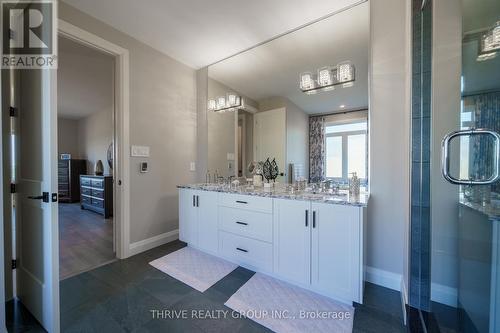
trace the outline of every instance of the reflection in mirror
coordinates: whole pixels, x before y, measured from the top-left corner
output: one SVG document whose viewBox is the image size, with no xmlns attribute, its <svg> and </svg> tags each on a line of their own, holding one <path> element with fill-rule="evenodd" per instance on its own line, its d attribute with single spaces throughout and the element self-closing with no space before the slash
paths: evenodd
<svg viewBox="0 0 500 333">
<path fill-rule="evenodd" d="M 364 3 L 275 39 L 215 64 L 209 67 L 208 92 L 208 172 L 212 181 L 223 178 L 227 180 L 238 177 L 258 182 L 256 172 L 264 182 L 294 183 L 298 180 L 310 182 L 321 182 L 328 180 L 346 184 L 354 172 L 362 185 L 367 183 L 368 179 L 368 69 L 369 17 L 368 4 Z"/>
</svg>

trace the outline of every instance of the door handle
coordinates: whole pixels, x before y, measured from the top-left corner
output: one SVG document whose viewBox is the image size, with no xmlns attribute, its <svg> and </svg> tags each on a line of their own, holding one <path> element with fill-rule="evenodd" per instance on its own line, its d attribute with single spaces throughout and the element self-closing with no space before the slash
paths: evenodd
<svg viewBox="0 0 500 333">
<path fill-rule="evenodd" d="M 309 223 L 309 214 L 308 210 L 305 210 L 305 227 L 308 227 Z"/>
<path fill-rule="evenodd" d="M 192 196 L 193 201 L 192 205 L 194 206 L 192 207 L 196 207 L 195 195 Z"/>
<path fill-rule="evenodd" d="M 239 251 L 243 252 L 248 253 L 248 250 L 247 250 L 237 247 L 236 249 Z"/>
<path fill-rule="evenodd" d="M 443 177 L 452 184 L 463 185 L 487 185 L 492 184 L 500 180 L 500 134 L 494 131 L 486 129 L 471 129 L 469 130 L 465 130 L 450 132 L 443 138 L 441 146 L 441 168 Z M 463 136 L 472 136 L 475 135 L 491 135 L 494 139 L 494 172 L 487 180 L 463 179 L 459 179 L 450 175 L 450 165 L 449 146 L 453 138 Z"/>
<path fill-rule="evenodd" d="M 196 199 L 196 207 L 199 207 L 199 197 L 197 194 Z"/>
<path fill-rule="evenodd" d="M 34 200 L 41 200 L 45 203 L 49 203 L 49 192 L 43 192 L 41 196 L 28 196 L 29 199 Z"/>
<path fill-rule="evenodd" d="M 247 226 L 248 224 L 248 223 L 237 221 L 235 222 L 238 224 Z"/>
<path fill-rule="evenodd" d="M 313 228 L 316 228 L 316 211 L 313 211 Z"/>
</svg>

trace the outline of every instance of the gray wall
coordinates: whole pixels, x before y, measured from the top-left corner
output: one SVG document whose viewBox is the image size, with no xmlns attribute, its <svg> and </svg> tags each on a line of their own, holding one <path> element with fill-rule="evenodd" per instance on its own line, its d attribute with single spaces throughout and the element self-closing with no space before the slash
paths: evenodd
<svg viewBox="0 0 500 333">
<path fill-rule="evenodd" d="M 113 127 L 112 110 L 102 110 L 101 112 L 97 112 L 78 121 L 78 150 L 80 158 L 87 160 L 87 173 L 92 174 L 95 172 L 95 164 L 98 160 L 102 161 L 104 168 L 104 174 L 109 175 L 113 173 L 109 166 L 107 160 L 107 151 L 109 146 L 113 140 Z"/>
<path fill-rule="evenodd" d="M 369 112 L 370 134 L 370 187 L 371 197 L 369 202 L 367 232 L 367 266 L 401 275 L 406 275 L 405 270 L 407 254 L 409 215 L 409 154 L 410 116 L 408 82 L 409 78 L 409 55 L 406 47 L 409 40 L 407 1 L 393 0 L 370 1 L 371 38 L 370 73 L 370 97 Z"/>
<path fill-rule="evenodd" d="M 139 164 L 143 159 L 131 157 L 130 164 L 130 200 L 134 205 L 130 212 L 130 242 L 136 242 L 174 230 L 178 229 L 178 197 L 176 185 L 180 183 L 193 183 L 196 179 L 196 174 L 189 171 L 189 163 L 196 160 L 196 123 L 197 119 L 196 108 L 196 75 L 194 70 L 160 52 L 68 5 L 59 1 L 59 17 L 68 22 L 129 50 L 130 62 L 130 144 L 151 146 L 151 156 L 148 160 L 150 167 L 150 172 L 142 175 L 139 171 Z"/>
<path fill-rule="evenodd" d="M 61 118 L 62 117 L 58 117 L 58 153 L 69 153 L 73 156 L 71 157 L 76 159 L 80 158 L 79 150 L 78 137 L 78 120 Z"/>
</svg>

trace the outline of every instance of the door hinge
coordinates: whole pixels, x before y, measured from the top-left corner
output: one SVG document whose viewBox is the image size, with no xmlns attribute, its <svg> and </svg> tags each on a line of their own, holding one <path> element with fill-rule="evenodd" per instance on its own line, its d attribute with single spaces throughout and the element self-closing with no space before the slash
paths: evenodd
<svg viewBox="0 0 500 333">
<path fill-rule="evenodd" d="M 10 193 L 16 193 L 16 185 L 15 183 L 11 183 L 10 186 Z"/>
<path fill-rule="evenodd" d="M 17 108 L 11 106 L 9 109 L 10 118 L 11 117 L 16 117 L 17 115 Z"/>
<path fill-rule="evenodd" d="M 12 262 L 12 268 L 13 270 L 17 268 L 17 259 L 13 259 Z"/>
</svg>

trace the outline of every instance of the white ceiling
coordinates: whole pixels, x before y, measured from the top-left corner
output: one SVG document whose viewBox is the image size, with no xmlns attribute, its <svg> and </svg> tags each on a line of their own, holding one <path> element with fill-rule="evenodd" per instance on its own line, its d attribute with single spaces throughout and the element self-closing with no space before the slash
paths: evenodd
<svg viewBox="0 0 500 333">
<path fill-rule="evenodd" d="M 88 116 L 93 113 L 113 109 L 113 83 L 114 61 L 113 57 L 88 47 L 84 46 L 65 38 L 59 38 L 58 71 L 58 116 L 63 118 L 72 119 L 80 119 Z"/>
<path fill-rule="evenodd" d="M 240 93 L 256 101 L 272 97 L 286 97 L 307 113 L 311 114 L 333 112 L 342 110 L 363 108 L 368 106 L 368 68 L 369 46 L 369 3 L 365 3 L 282 37 L 209 67 L 209 76 Z M 334 65 L 347 60 L 351 61 L 356 69 L 356 81 L 353 87 L 345 88 L 338 88 L 333 91 L 323 92 L 313 95 L 304 94 L 299 89 L 299 74 L 308 70 L 313 72 L 322 67 Z M 343 109 L 339 105 L 346 105 Z"/>
<path fill-rule="evenodd" d="M 149 45 L 194 68 L 200 68 L 225 58 L 273 37 L 358 2 L 359 0 L 225 0 L 106 0 L 63 0 L 67 3 L 129 35 Z"/>
</svg>

